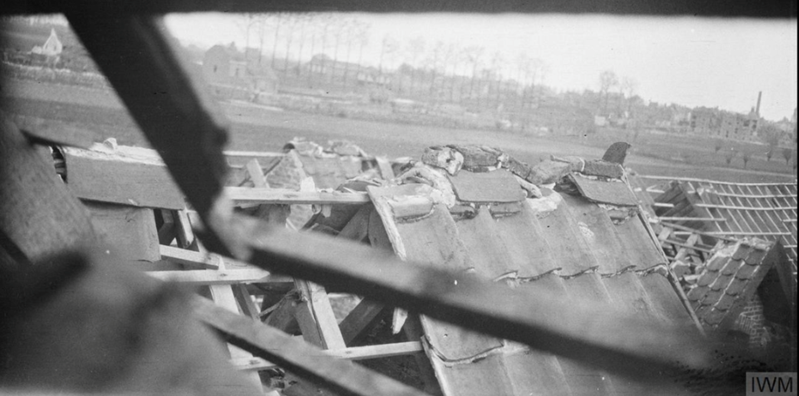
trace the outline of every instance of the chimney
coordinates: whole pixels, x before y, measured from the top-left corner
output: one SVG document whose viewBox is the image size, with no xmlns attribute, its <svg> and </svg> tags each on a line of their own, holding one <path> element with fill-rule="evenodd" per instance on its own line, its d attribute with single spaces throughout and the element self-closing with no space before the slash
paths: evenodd
<svg viewBox="0 0 799 396">
<path fill-rule="evenodd" d="M 758 96 L 757 103 L 755 111 L 755 113 L 758 117 L 760 115 L 759 111 L 760 111 L 761 100 L 762 96 L 762 91 L 759 91 Z"/>
</svg>

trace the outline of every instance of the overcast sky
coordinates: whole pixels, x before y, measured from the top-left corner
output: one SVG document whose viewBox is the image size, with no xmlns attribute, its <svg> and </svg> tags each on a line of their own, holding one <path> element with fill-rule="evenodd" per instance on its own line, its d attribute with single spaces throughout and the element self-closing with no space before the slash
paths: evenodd
<svg viewBox="0 0 799 396">
<path fill-rule="evenodd" d="M 503 15 L 447 14 L 348 14 L 370 25 L 369 45 L 364 52 L 365 63 L 377 64 L 381 41 L 386 34 L 404 43 L 416 37 L 422 36 L 429 47 L 437 41 L 458 43 L 463 46 L 476 45 L 486 48 L 488 53 L 499 51 L 511 62 L 520 51 L 545 61 L 548 67 L 545 84 L 557 90 L 598 90 L 598 76 L 604 70 L 613 70 L 617 75 L 631 77 L 638 81 L 638 94 L 646 100 L 695 106 L 717 107 L 738 112 L 747 112 L 755 105 L 758 91 L 763 91 L 761 115 L 774 121 L 792 115 L 797 105 L 797 20 L 770 20 L 593 16 L 549 15 L 536 16 L 509 14 Z M 168 28 L 183 44 L 192 43 L 205 47 L 235 41 L 240 48 L 244 46 L 244 34 L 236 23 L 238 15 L 213 14 L 170 15 L 167 19 Z"/>
</svg>

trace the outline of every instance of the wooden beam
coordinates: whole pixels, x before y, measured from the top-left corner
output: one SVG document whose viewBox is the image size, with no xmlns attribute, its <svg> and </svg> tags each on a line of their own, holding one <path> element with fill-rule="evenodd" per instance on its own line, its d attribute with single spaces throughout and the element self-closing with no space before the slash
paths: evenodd
<svg viewBox="0 0 799 396">
<path fill-rule="evenodd" d="M 232 285 L 231 284 L 232 291 L 238 305 L 244 315 L 250 317 L 251 319 L 260 321 L 260 311 L 253 300 L 246 288 L 246 285 L 242 283 L 237 283 Z"/>
<path fill-rule="evenodd" d="M 276 364 L 286 370 L 313 381 L 332 391 L 347 395 L 361 395 L 366 396 L 379 395 L 394 396 L 405 395 L 423 396 L 421 392 L 387 377 L 372 372 L 351 362 L 334 358 L 317 349 L 278 330 L 216 306 L 204 299 L 196 298 L 194 302 L 194 312 L 199 319 L 219 332 L 227 341 L 244 349 L 256 356 Z"/>
<path fill-rule="evenodd" d="M 288 278 L 272 275 L 266 271 L 259 269 L 232 269 L 230 270 L 197 270 L 175 271 L 151 271 L 146 273 L 152 277 L 166 281 L 170 281 L 187 284 L 198 285 L 226 285 L 239 284 L 262 283 L 279 283 L 291 280 Z"/>
<path fill-rule="evenodd" d="M 355 343 L 367 332 L 377 324 L 390 311 L 381 303 L 375 302 L 368 299 L 362 299 L 359 303 L 342 321 L 339 325 L 344 342 L 348 345 Z"/>
<path fill-rule="evenodd" d="M 342 192 L 334 191 L 330 192 L 304 191 L 298 191 L 281 189 L 261 188 L 231 187 L 225 187 L 225 196 L 236 203 L 279 204 L 341 204 L 358 205 L 370 202 L 367 193 L 353 192 Z"/>
<path fill-rule="evenodd" d="M 163 222 L 162 226 L 158 230 L 158 237 L 160 245 L 170 245 L 172 241 L 176 238 L 176 231 L 175 216 L 172 211 L 171 210 L 159 210 Z"/>
<path fill-rule="evenodd" d="M 161 257 L 170 261 L 187 266 L 191 268 L 210 269 L 219 269 L 219 262 L 224 259 L 220 256 L 215 254 L 206 254 L 191 250 L 173 247 L 172 246 L 160 245 L 159 249 Z"/>
<path fill-rule="evenodd" d="M 327 293 L 324 287 L 315 283 L 297 279 L 296 284 L 297 288 L 300 293 L 300 305 L 297 312 L 297 319 L 304 336 L 308 330 L 311 338 L 318 338 L 313 343 L 317 344 L 324 349 L 340 349 L 347 348 L 328 298 Z"/>
<path fill-rule="evenodd" d="M 364 346 L 360 347 L 349 347 L 344 349 L 330 350 L 324 350 L 323 353 L 337 359 L 344 359 L 353 361 L 383 358 L 408 355 L 424 351 L 420 341 L 409 341 L 399 343 Z M 260 358 L 254 358 L 252 359 L 241 359 L 231 360 L 231 362 L 238 370 L 264 370 L 277 367 L 279 366 Z"/>
</svg>

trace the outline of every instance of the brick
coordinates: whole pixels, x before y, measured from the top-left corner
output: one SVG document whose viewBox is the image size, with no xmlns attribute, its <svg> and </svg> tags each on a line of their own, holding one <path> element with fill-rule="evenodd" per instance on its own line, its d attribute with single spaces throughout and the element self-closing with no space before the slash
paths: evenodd
<svg viewBox="0 0 799 396">
<path fill-rule="evenodd" d="M 517 160 L 513 157 L 509 157 L 507 163 L 503 166 L 514 174 L 529 182 L 532 182 L 532 167 L 525 163 Z"/>
<path fill-rule="evenodd" d="M 474 145 L 467 145 L 463 146 L 448 146 L 460 152 L 463 156 L 463 164 L 461 168 L 472 171 L 479 171 L 484 170 L 489 167 L 497 166 L 500 152 L 493 150 L 487 150 L 482 147 Z"/>
</svg>

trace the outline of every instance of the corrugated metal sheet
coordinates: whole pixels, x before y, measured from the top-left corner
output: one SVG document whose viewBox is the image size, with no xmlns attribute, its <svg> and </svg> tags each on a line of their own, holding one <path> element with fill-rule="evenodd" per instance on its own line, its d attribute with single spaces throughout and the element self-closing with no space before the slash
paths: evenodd
<svg viewBox="0 0 799 396">
<path fill-rule="evenodd" d="M 397 253 L 408 260 L 431 263 L 453 270 L 472 272 L 481 277 L 507 282 L 514 287 L 540 287 L 565 299 L 606 301 L 609 310 L 622 310 L 635 315 L 644 315 L 658 321 L 691 323 L 690 316 L 666 277 L 656 270 L 665 260 L 638 216 L 615 225 L 606 210 L 582 197 L 563 195 L 545 189 L 546 198 L 521 200 L 517 203 L 473 205 L 474 211 L 466 217 L 462 209 L 452 208 L 453 215 L 444 203 L 436 203 L 430 212 L 411 218 L 397 219 L 391 205 L 399 201 L 410 201 L 409 196 L 434 196 L 434 190 L 425 184 L 370 188 L 370 194 Z M 639 381 L 609 375 L 577 362 L 540 352 L 518 344 L 466 331 L 455 326 L 422 318 L 429 354 L 445 395 L 558 395 L 675 394 L 684 393 L 682 389 L 650 389 L 645 378 Z M 558 205 L 544 205 L 543 200 Z"/>
</svg>

